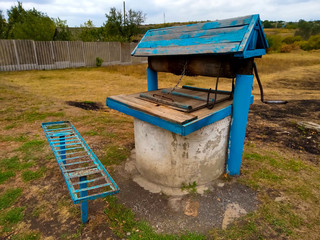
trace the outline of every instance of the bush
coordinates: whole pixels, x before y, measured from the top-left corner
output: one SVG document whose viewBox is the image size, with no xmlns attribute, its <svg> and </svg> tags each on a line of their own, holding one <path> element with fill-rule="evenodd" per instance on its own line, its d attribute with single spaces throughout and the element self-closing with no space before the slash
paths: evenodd
<svg viewBox="0 0 320 240">
<path fill-rule="evenodd" d="M 101 67 L 104 60 L 99 57 L 97 57 L 96 60 L 96 65 L 97 67 Z"/>
<path fill-rule="evenodd" d="M 269 49 L 268 47 L 267 52 L 279 52 L 282 44 L 282 41 L 281 36 L 277 35 L 268 35 L 270 36 L 266 36 L 269 46 Z"/>
<path fill-rule="evenodd" d="M 293 43 L 291 44 L 283 44 L 280 48 L 280 52 L 283 53 L 289 53 L 294 50 L 298 50 L 299 49 L 299 45 L 297 43 Z"/>
<path fill-rule="evenodd" d="M 289 36 L 285 38 L 281 41 L 284 43 L 288 44 L 292 44 L 298 41 L 302 41 L 302 37 L 300 36 Z"/>
<path fill-rule="evenodd" d="M 320 49 L 320 34 L 316 34 L 318 35 L 314 35 L 309 38 L 308 41 L 304 41 L 296 42 L 299 44 L 300 48 L 306 51 L 307 51 L 315 49 Z"/>
</svg>

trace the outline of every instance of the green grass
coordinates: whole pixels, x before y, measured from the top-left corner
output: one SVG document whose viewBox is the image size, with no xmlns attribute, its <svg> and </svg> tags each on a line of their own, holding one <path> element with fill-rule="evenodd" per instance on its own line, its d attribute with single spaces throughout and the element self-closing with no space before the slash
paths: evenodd
<svg viewBox="0 0 320 240">
<path fill-rule="evenodd" d="M 22 173 L 22 179 L 25 183 L 26 182 L 38 179 L 44 176 L 44 175 L 46 171 L 47 170 L 43 167 L 38 170 L 36 171 L 27 170 Z"/>
<path fill-rule="evenodd" d="M 0 135 L 0 141 L 9 142 L 11 141 L 16 142 L 24 142 L 28 140 L 27 136 L 23 135 L 15 136 L 6 136 Z"/>
<path fill-rule="evenodd" d="M 189 184 L 182 183 L 181 188 L 182 191 L 186 191 L 192 194 L 195 194 L 197 191 L 196 186 L 197 188 L 197 183 L 194 181 L 193 183 L 189 183 Z"/>
<path fill-rule="evenodd" d="M 8 208 L 12 206 L 19 198 L 22 194 L 23 190 L 20 188 L 16 188 L 14 189 L 12 188 L 7 190 L 2 194 L 0 196 L 0 210 Z"/>
<path fill-rule="evenodd" d="M 269 155 L 262 155 L 258 153 L 252 152 L 250 153 L 246 153 L 244 156 L 245 159 L 252 160 L 262 163 L 265 163 L 275 168 L 286 170 L 292 170 L 296 172 L 302 169 L 305 169 L 309 167 L 301 161 L 299 160 L 289 159 L 289 160 L 282 157 L 278 154 L 270 151 Z"/>
<path fill-rule="evenodd" d="M 98 135 L 98 132 L 94 130 L 91 130 L 86 132 L 85 131 L 84 135 L 94 136 Z"/>
<path fill-rule="evenodd" d="M 17 123 L 12 123 L 7 125 L 3 128 L 6 130 L 9 130 L 15 128 L 17 125 Z"/>
<path fill-rule="evenodd" d="M 223 232 L 216 230 L 217 235 L 219 239 L 282 239 L 280 238 L 301 239 L 303 235 L 295 229 L 307 228 L 311 230 L 316 226 L 320 219 L 317 215 L 311 216 L 307 212 L 299 210 L 297 206 L 301 204 L 309 206 L 314 206 L 314 204 L 319 204 L 319 194 L 314 183 L 316 179 L 320 179 L 318 171 L 313 167 L 300 160 L 289 158 L 279 153 L 260 150 L 257 154 L 258 149 L 250 147 L 245 150 L 241 176 L 237 180 L 259 191 L 259 198 L 260 204 L 258 210 L 237 221 L 229 228 Z M 281 196 L 288 200 L 275 201 L 276 196 Z M 251 223 L 255 223 L 255 227 L 250 229 L 247 228 Z M 308 215 L 308 221 L 305 220 Z M 264 231 L 267 227 L 268 231 Z"/>
<path fill-rule="evenodd" d="M 252 239 L 286 239 L 290 237 L 294 239 L 297 237 L 294 233 L 295 228 L 300 226 L 306 224 L 303 219 L 294 213 L 294 207 L 284 203 L 275 203 L 269 199 L 265 199 L 263 206 L 262 204 L 257 211 L 250 213 L 243 217 L 242 217 L 229 226 L 226 230 L 215 229 L 210 233 L 213 239 L 221 239 L 225 240 L 230 239 L 230 240 L 237 239 L 241 240 Z M 265 230 L 268 228 L 268 231 Z"/>
<path fill-rule="evenodd" d="M 38 159 L 40 154 L 41 154 L 42 150 L 45 145 L 45 141 L 36 139 L 26 142 L 17 149 L 19 151 L 23 153 L 24 155 L 24 159 L 28 161 Z"/>
<path fill-rule="evenodd" d="M 23 207 L 15 207 L 17 208 L 13 208 L 5 212 L 2 212 L 0 216 L 0 225 L 5 225 L 9 226 L 13 224 L 15 224 L 19 222 L 23 219 L 24 215 L 24 213 L 23 213 L 25 208 Z"/>
<path fill-rule="evenodd" d="M 0 184 L 4 183 L 5 182 L 12 177 L 16 176 L 15 172 L 13 171 L 3 171 L 5 172 L 0 171 Z"/>
<path fill-rule="evenodd" d="M 108 202 L 108 208 L 104 210 L 108 218 L 108 222 L 114 234 L 121 238 L 125 238 L 133 240 L 143 239 L 166 240 L 203 240 L 207 238 L 203 235 L 195 233 L 188 233 L 180 235 L 181 236 L 166 234 L 157 234 L 152 228 L 149 224 L 144 221 L 138 221 L 135 217 L 134 213 L 129 209 L 124 206 L 124 205 L 117 203 L 117 199 L 114 195 L 106 198 Z"/>
<path fill-rule="evenodd" d="M 32 162 L 21 162 L 17 156 L 15 156 L 11 158 L 5 158 L 0 160 L 0 169 L 9 170 L 14 170 L 14 171 L 18 170 L 22 170 L 30 167 L 34 165 L 34 163 Z"/>
<path fill-rule="evenodd" d="M 30 233 L 26 233 L 15 235 L 11 238 L 14 240 L 39 240 L 41 236 L 40 233 L 36 232 L 32 232 Z"/>
<path fill-rule="evenodd" d="M 267 169 L 260 169 L 256 171 L 252 174 L 252 177 L 258 181 L 261 179 L 263 179 L 271 181 L 278 181 L 283 179 L 283 177 L 281 176 L 279 176 L 275 174 L 271 171 Z"/>
<path fill-rule="evenodd" d="M 37 151 L 41 150 L 44 145 L 45 142 L 42 140 L 31 140 L 31 141 L 24 143 L 20 148 L 19 146 L 18 150 L 24 152 Z"/>
<path fill-rule="evenodd" d="M 37 121 L 42 120 L 42 121 L 46 119 L 48 117 L 63 117 L 65 116 L 64 112 L 39 112 L 38 110 L 32 109 L 30 110 L 25 111 L 21 114 L 16 116 L 10 116 L 6 118 L 5 119 L 5 120 L 10 121 L 22 121 L 31 123 Z"/>
<path fill-rule="evenodd" d="M 106 149 L 106 155 L 102 157 L 101 162 L 106 165 L 119 164 L 128 158 L 129 154 L 129 150 L 123 147 L 116 146 L 112 145 L 113 146 L 107 146 Z"/>
<path fill-rule="evenodd" d="M 224 230 L 218 229 L 214 229 L 213 231 L 209 232 L 213 239 L 221 239 L 225 240 L 230 239 L 230 240 L 237 239 L 264 239 L 260 233 L 259 232 L 257 224 L 258 220 L 257 219 L 257 214 L 248 214 L 247 216 L 243 217 L 240 219 L 234 224 L 233 224 L 227 228 L 229 229 Z"/>
</svg>

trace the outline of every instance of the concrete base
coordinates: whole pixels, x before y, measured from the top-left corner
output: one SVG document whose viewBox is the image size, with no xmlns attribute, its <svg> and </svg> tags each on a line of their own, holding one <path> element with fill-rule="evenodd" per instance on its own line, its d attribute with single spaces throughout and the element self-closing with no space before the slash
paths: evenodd
<svg viewBox="0 0 320 240">
<path fill-rule="evenodd" d="M 158 186 L 158 189 L 167 189 L 165 192 L 170 195 L 178 195 L 183 184 L 187 185 L 196 182 L 198 188 L 207 184 L 218 178 L 225 170 L 225 164 L 227 156 L 227 151 L 229 128 L 231 120 L 230 116 L 203 128 L 186 136 L 181 136 L 135 118 L 134 122 L 135 142 L 136 157 L 135 166 L 139 173 L 138 177 L 135 178 L 137 183 L 148 189 L 148 185 Z"/>
</svg>

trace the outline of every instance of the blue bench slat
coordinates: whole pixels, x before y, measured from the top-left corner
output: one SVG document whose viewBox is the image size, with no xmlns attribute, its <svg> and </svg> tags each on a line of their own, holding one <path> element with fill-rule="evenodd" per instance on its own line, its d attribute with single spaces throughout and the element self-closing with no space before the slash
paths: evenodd
<svg viewBox="0 0 320 240">
<path fill-rule="evenodd" d="M 79 164 L 92 162 L 92 160 L 88 160 L 86 161 L 82 161 L 78 162 L 68 163 L 64 164 L 64 166 L 70 166 Z"/>
<path fill-rule="evenodd" d="M 92 166 L 78 168 L 74 169 L 68 169 L 63 172 L 65 172 L 69 173 L 77 171 L 87 170 L 95 168 L 97 168 L 97 166 L 95 165 L 90 165 Z"/>
<path fill-rule="evenodd" d="M 66 148 L 58 149 L 54 149 L 57 151 L 61 151 L 59 152 L 64 151 L 65 151 L 77 149 L 85 149 L 82 147 L 76 147 L 72 148 Z"/>
<path fill-rule="evenodd" d="M 81 145 L 81 142 L 73 142 L 75 143 L 71 143 L 56 145 L 54 145 L 55 148 L 60 147 L 62 147 L 74 145 Z"/>
<path fill-rule="evenodd" d="M 55 141 L 60 139 L 60 137 L 53 136 L 49 136 L 49 138 Z M 64 139 L 79 139 L 75 136 L 71 136 L 69 137 L 64 137 Z"/>
<path fill-rule="evenodd" d="M 77 152 L 65 153 L 61 154 L 61 152 L 59 155 L 63 156 L 75 154 L 82 153 L 86 153 L 86 151 L 79 151 L 81 152 Z"/>
<path fill-rule="evenodd" d="M 89 183 L 104 179 L 106 178 L 104 177 L 100 177 L 92 179 L 89 180 L 81 181 L 73 183 L 72 182 L 72 186 L 77 185 L 79 185 L 85 183 Z"/>
<path fill-rule="evenodd" d="M 84 155 L 82 156 L 73 157 L 69 158 L 66 158 L 58 160 L 59 161 L 65 161 L 77 159 L 84 157 L 88 157 L 88 155 Z"/>
<path fill-rule="evenodd" d="M 81 189 L 79 189 L 75 190 L 75 193 L 79 193 L 83 191 L 86 191 L 95 189 L 109 186 L 111 185 L 108 183 L 104 183 L 106 184 L 102 184 L 94 186 Z M 81 184 L 83 184 L 82 181 Z"/>
<path fill-rule="evenodd" d="M 62 143 L 65 142 L 63 143 L 69 142 L 80 141 L 76 138 L 72 139 L 62 140 L 54 140 L 50 142 L 54 144 L 60 143 Z"/>
</svg>

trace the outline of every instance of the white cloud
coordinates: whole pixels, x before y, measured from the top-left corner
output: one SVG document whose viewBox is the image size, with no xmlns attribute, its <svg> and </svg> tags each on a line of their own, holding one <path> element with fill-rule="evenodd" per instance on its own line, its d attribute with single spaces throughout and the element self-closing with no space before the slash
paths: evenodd
<svg viewBox="0 0 320 240">
<path fill-rule="evenodd" d="M 221 19 L 259 13 L 263 20 L 275 20 L 296 21 L 300 19 L 311 20 L 315 20 L 320 18 L 320 0 L 258 0 L 254 1 L 246 0 L 231 0 L 227 1 L 223 0 L 174 0 L 126 0 L 126 9 L 140 10 L 147 14 L 146 23 L 163 23 L 165 15 L 166 22 L 179 22 Z M 38 10 L 46 13 L 51 17 L 55 18 L 59 17 L 67 21 L 70 26 L 78 26 L 91 19 L 96 26 L 101 26 L 106 20 L 105 15 L 112 6 L 122 11 L 123 0 L 28 0 L 21 0 L 25 9 L 29 9 L 34 7 Z M 16 1 L 4 0 L 0 0 L 0 9 L 4 11 L 17 4 Z"/>
</svg>

